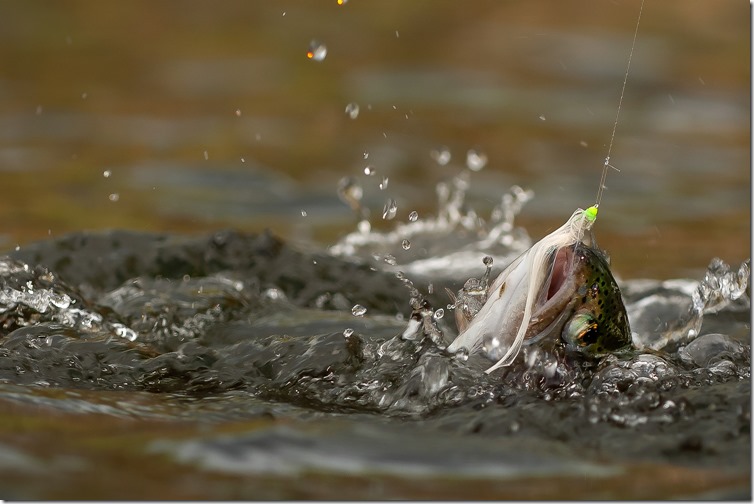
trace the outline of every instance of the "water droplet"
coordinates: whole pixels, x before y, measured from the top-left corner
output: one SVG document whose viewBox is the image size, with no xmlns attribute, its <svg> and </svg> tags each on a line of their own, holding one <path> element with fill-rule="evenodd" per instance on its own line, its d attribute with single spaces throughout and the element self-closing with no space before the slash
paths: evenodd
<svg viewBox="0 0 754 504">
<path fill-rule="evenodd" d="M 539 118 L 542 121 L 546 121 L 546 117 L 544 115 L 540 115 Z"/>
<path fill-rule="evenodd" d="M 352 314 L 355 316 L 359 317 L 363 317 L 367 311 L 367 308 L 359 304 L 357 304 L 353 306 L 352 310 Z"/>
<path fill-rule="evenodd" d="M 339 5 L 343 5 L 347 3 L 349 1 L 347 0 L 337 0 L 337 4 Z"/>
<path fill-rule="evenodd" d="M 366 220 L 362 220 L 357 224 L 357 228 L 360 233 L 365 235 L 369 233 L 371 229 L 371 225 L 368 220 L 364 219 Z"/>
<path fill-rule="evenodd" d="M 379 186 L 380 190 L 384 190 L 388 187 L 388 183 L 389 181 L 388 177 L 383 177 L 382 181 Z"/>
<path fill-rule="evenodd" d="M 396 216 L 397 210 L 397 205 L 396 201 L 390 198 L 386 203 L 383 209 L 383 220 L 392 220 Z"/>
<path fill-rule="evenodd" d="M 485 256 L 483 259 L 483 263 L 485 266 L 489 266 L 493 264 L 493 258 L 490 256 Z"/>
<path fill-rule="evenodd" d="M 349 338 L 354 332 L 355 331 L 351 328 L 347 328 L 343 331 L 343 335 L 347 338 Z"/>
<path fill-rule="evenodd" d="M 307 217 L 307 215 L 308 215 L 306 210 L 301 210 L 301 216 L 303 217 Z"/>
<path fill-rule="evenodd" d="M 396 38 L 399 38 L 399 32 L 397 29 L 395 32 Z"/>
<path fill-rule="evenodd" d="M 103 171 L 103 177 L 105 178 L 109 178 L 111 176 L 111 172 L 110 170 L 107 170 Z"/>
<path fill-rule="evenodd" d="M 206 149 L 203 153 L 205 161 L 206 160 L 208 160 L 208 152 Z"/>
<path fill-rule="evenodd" d="M 430 152 L 430 155 L 433 159 L 437 163 L 442 166 L 446 165 L 451 159 L 451 153 L 448 147 L 442 146 L 441 148 L 435 149 Z"/>
<path fill-rule="evenodd" d="M 40 105 L 39 104 L 36 108 L 36 115 L 41 115 L 43 111 L 43 107 Z"/>
<path fill-rule="evenodd" d="M 383 258 L 383 259 L 387 264 L 395 266 L 397 262 L 396 258 L 391 254 L 386 254 Z"/>
<path fill-rule="evenodd" d="M 360 185 L 358 185 L 354 179 L 350 177 L 344 177 L 340 179 L 337 190 L 338 195 L 342 201 L 348 204 L 351 208 L 355 209 L 359 207 L 363 195 L 363 191 Z"/>
<path fill-rule="evenodd" d="M 418 220 L 418 212 L 414 211 L 412 211 L 409 215 L 409 221 L 414 222 Z"/>
<path fill-rule="evenodd" d="M 241 115 L 241 111 L 240 109 L 236 109 L 235 113 L 237 117 L 240 117 Z"/>
<path fill-rule="evenodd" d="M 363 159 L 368 159 L 369 155 L 369 154 L 366 150 L 363 154 Z"/>
<path fill-rule="evenodd" d="M 86 99 L 88 96 L 89 95 L 85 92 L 83 92 L 81 96 L 82 99 Z"/>
<path fill-rule="evenodd" d="M 327 54 L 327 46 L 315 40 L 312 40 L 309 45 L 309 48 L 306 54 L 307 58 L 319 62 L 324 60 Z"/>
<path fill-rule="evenodd" d="M 111 193 L 108 197 L 111 202 L 115 202 L 119 201 L 119 194 L 117 193 Z"/>
<path fill-rule="evenodd" d="M 582 140 L 581 139 L 580 144 L 583 147 L 588 147 L 588 143 L 586 141 Z"/>
<path fill-rule="evenodd" d="M 411 246 L 411 244 L 409 240 L 408 239 L 404 239 L 402 242 L 402 248 L 405 250 L 409 250 Z"/>
<path fill-rule="evenodd" d="M 434 318 L 438 320 L 444 317 L 444 310 L 441 308 L 440 308 L 436 310 L 434 314 Z"/>
<path fill-rule="evenodd" d="M 345 109 L 345 113 L 352 119 L 356 119 L 358 117 L 359 113 L 359 106 L 357 103 L 351 102 L 352 103 L 348 103 Z"/>
<path fill-rule="evenodd" d="M 373 166 L 369 165 L 363 169 L 365 175 L 369 176 L 373 176 L 376 174 L 376 170 Z"/>
<path fill-rule="evenodd" d="M 429 283 L 427 289 L 428 289 L 428 293 L 431 294 L 433 293 L 434 289 L 433 283 Z"/>
<path fill-rule="evenodd" d="M 277 301 L 286 300 L 287 296 L 283 291 L 277 288 L 268 288 L 262 293 L 262 297 L 268 300 Z"/>
<path fill-rule="evenodd" d="M 470 149 L 467 153 L 467 157 L 466 162 L 468 168 L 473 171 L 479 171 L 484 168 L 487 163 L 487 156 L 483 153 L 474 149 Z"/>
</svg>

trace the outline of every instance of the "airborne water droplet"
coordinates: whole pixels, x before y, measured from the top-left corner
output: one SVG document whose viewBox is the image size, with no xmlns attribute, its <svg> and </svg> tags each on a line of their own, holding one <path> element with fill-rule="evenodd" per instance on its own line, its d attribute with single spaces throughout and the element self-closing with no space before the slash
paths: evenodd
<svg viewBox="0 0 754 504">
<path fill-rule="evenodd" d="M 479 171 L 484 168 L 487 163 L 487 156 L 482 152 L 472 149 L 467 152 L 467 156 L 466 163 L 468 168 L 473 171 Z"/>
<path fill-rule="evenodd" d="M 373 176 L 376 174 L 376 170 L 373 166 L 369 165 L 363 169 L 365 175 L 369 176 Z"/>
<path fill-rule="evenodd" d="M 397 203 L 391 197 L 386 203 L 383 209 L 383 220 L 392 220 L 396 216 L 397 210 Z"/>
<path fill-rule="evenodd" d="M 409 221 L 414 222 L 418 220 L 418 212 L 414 211 L 412 211 L 409 215 Z"/>
<path fill-rule="evenodd" d="M 436 319 L 440 319 L 443 318 L 444 314 L 444 310 L 442 308 L 438 308 L 440 309 L 437 309 L 434 315 L 435 320 Z"/>
<path fill-rule="evenodd" d="M 404 239 L 402 242 L 402 248 L 405 250 L 409 250 L 411 245 L 410 241 L 408 239 Z"/>
<path fill-rule="evenodd" d="M 327 54 L 327 46 L 315 40 L 312 40 L 309 45 L 309 48 L 306 54 L 307 58 L 319 62 L 324 60 Z"/>
<path fill-rule="evenodd" d="M 386 254 L 383 259 L 386 263 L 395 266 L 397 263 L 397 261 L 395 257 L 391 254 Z"/>
<path fill-rule="evenodd" d="M 437 163 L 442 166 L 446 165 L 451 159 L 451 153 L 448 147 L 442 146 L 441 148 L 435 149 L 430 152 L 430 155 L 433 159 Z"/>
<path fill-rule="evenodd" d="M 369 233 L 371 229 L 371 225 L 368 220 L 364 219 L 366 220 L 362 220 L 357 224 L 357 228 L 360 233 L 364 235 L 369 234 Z"/>
<path fill-rule="evenodd" d="M 382 181 L 379 186 L 380 190 L 384 190 L 388 187 L 388 183 L 389 181 L 388 177 L 383 177 Z"/>
<path fill-rule="evenodd" d="M 109 178 L 111 176 L 111 172 L 110 170 L 107 170 L 103 171 L 103 177 L 105 178 Z"/>
<path fill-rule="evenodd" d="M 115 202 L 119 201 L 119 194 L 117 193 L 111 193 L 108 197 L 111 202 Z"/>
<path fill-rule="evenodd" d="M 355 331 L 351 328 L 347 328 L 343 331 L 343 335 L 347 338 L 349 338 L 354 332 Z"/>
<path fill-rule="evenodd" d="M 357 304 L 353 306 L 352 310 L 352 314 L 355 316 L 360 317 L 364 316 L 367 311 L 367 308 L 359 304 Z"/>
<path fill-rule="evenodd" d="M 356 103 L 350 102 L 352 103 L 348 103 L 345 109 L 346 114 L 352 119 L 356 119 L 358 117 L 359 113 L 359 105 Z"/>
</svg>

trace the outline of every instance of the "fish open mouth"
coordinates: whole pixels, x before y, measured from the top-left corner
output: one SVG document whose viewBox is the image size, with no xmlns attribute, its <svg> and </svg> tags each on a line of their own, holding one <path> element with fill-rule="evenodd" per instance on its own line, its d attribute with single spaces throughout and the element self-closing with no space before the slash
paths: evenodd
<svg viewBox="0 0 754 504">
<path fill-rule="evenodd" d="M 568 277 L 569 271 L 573 264 L 572 258 L 574 254 L 573 247 L 562 247 L 555 252 L 550 279 L 545 301 L 552 299 L 564 285 Z"/>
</svg>

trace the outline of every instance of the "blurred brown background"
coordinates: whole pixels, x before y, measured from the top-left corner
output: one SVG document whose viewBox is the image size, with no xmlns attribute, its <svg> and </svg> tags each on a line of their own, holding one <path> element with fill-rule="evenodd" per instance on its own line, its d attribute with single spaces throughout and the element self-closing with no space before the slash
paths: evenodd
<svg viewBox="0 0 754 504">
<path fill-rule="evenodd" d="M 285 238 L 330 244 L 354 227 L 355 218 L 335 194 L 340 177 L 359 176 L 375 219 L 388 196 L 398 200 L 398 219 L 405 220 L 412 209 L 424 214 L 435 212 L 435 184 L 460 172 L 470 147 L 487 154 L 487 167 L 473 175 L 469 203 L 485 214 L 512 183 L 536 191 L 518 220 L 535 239 L 561 224 L 577 206 L 592 205 L 611 131 L 640 1 L 551 1 L 351 0 L 341 7 L 333 0 L 219 2 L 135 1 L 128 2 L 44 1 L 4 2 L 0 8 L 0 179 L 2 183 L 0 245 L 3 249 L 76 230 L 114 228 L 200 233 L 231 226 L 246 231 L 272 230 Z M 617 274 L 624 277 L 699 277 L 713 255 L 735 264 L 750 255 L 750 6 L 744 2 L 709 0 L 646 1 L 611 160 L 622 172 L 610 172 L 596 232 L 601 245 L 609 250 Z M 321 62 L 307 60 L 306 52 L 313 38 L 327 45 L 327 57 Z M 444 144 L 453 155 L 449 165 L 439 166 L 429 154 Z M 352 120 L 344 111 L 350 101 L 359 104 L 359 116 Z M 378 172 L 373 178 L 362 175 L 368 164 Z M 378 189 L 383 177 L 390 178 L 387 190 Z"/>
</svg>

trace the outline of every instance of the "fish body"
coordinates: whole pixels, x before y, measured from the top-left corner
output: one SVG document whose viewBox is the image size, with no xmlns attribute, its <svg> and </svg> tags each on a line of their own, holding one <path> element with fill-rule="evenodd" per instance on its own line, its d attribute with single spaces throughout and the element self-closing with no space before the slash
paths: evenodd
<svg viewBox="0 0 754 504">
<path fill-rule="evenodd" d="M 481 353 L 497 363 L 486 372 L 511 364 L 524 344 L 534 344 L 552 336 L 555 341 L 561 341 L 568 349 L 596 355 L 631 347 L 631 335 L 628 320 L 617 283 L 610 270 L 606 256 L 592 245 L 590 229 L 593 220 L 580 208 L 571 217 L 568 222 L 539 241 L 510 264 L 492 283 L 487 290 L 483 305 L 476 313 L 469 313 L 461 292 L 456 303 L 456 320 L 461 334 L 447 347 L 451 353 L 465 347 L 470 353 Z M 480 305 L 478 295 L 473 301 Z"/>
</svg>

